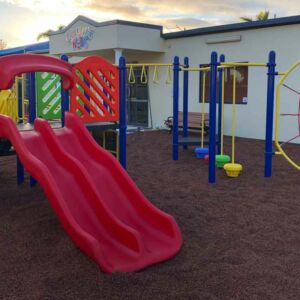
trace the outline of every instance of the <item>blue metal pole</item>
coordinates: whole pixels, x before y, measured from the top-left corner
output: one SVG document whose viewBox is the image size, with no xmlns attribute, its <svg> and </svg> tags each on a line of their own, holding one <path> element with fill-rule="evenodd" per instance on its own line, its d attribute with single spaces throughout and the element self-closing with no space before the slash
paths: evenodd
<svg viewBox="0 0 300 300">
<path fill-rule="evenodd" d="M 24 181 L 24 168 L 17 155 L 17 184 L 19 185 L 23 183 Z"/>
<path fill-rule="evenodd" d="M 273 145 L 273 127 L 274 105 L 274 101 L 275 81 L 275 77 L 277 74 L 275 70 L 276 66 L 276 55 L 275 51 L 270 51 L 269 56 L 268 65 L 267 63 L 268 68 L 268 72 L 267 99 L 266 124 L 266 128 L 265 151 L 265 177 L 271 177 L 272 173 L 272 167 Z"/>
<path fill-rule="evenodd" d="M 180 71 L 179 62 L 179 57 L 175 55 L 173 65 L 173 120 L 172 141 L 172 154 L 173 160 L 178 160 L 178 118 L 179 98 L 179 69 Z"/>
<path fill-rule="evenodd" d="M 124 57 L 122 56 L 119 60 L 119 99 L 119 111 L 120 115 L 119 128 L 119 153 L 120 151 L 119 158 L 120 162 L 124 169 L 126 169 L 126 132 L 127 128 L 126 115 L 126 74 L 127 74 L 126 69 L 126 62 Z"/>
<path fill-rule="evenodd" d="M 188 136 L 188 98 L 189 80 L 189 71 L 187 70 L 185 70 L 183 74 L 183 135 L 181 136 L 186 137 Z M 189 58 L 185 56 L 184 61 L 185 68 L 188 68 L 189 66 Z M 183 149 L 187 149 L 188 148 L 186 144 L 185 146 L 184 144 Z"/>
<path fill-rule="evenodd" d="M 29 90 L 29 123 L 33 125 L 35 118 L 36 120 L 36 77 L 34 72 L 31 72 L 29 76 L 29 83 L 30 81 Z M 18 180 L 17 178 L 18 184 L 24 182 L 24 169 L 22 165 L 18 159 L 17 162 L 17 174 Z M 36 182 L 34 178 L 30 176 L 30 185 L 31 187 L 35 185 L 37 183 Z"/>
<path fill-rule="evenodd" d="M 216 179 L 215 172 L 216 138 L 216 102 L 217 74 L 217 69 L 218 63 L 217 59 L 217 55 L 216 51 L 211 53 L 210 74 L 210 92 L 209 115 L 209 170 L 208 179 L 209 183 L 215 183 Z"/>
<path fill-rule="evenodd" d="M 31 176 L 30 177 L 30 187 L 33 187 L 37 185 L 37 181 Z"/>
<path fill-rule="evenodd" d="M 223 88 L 222 84 L 222 77 L 224 70 L 225 69 L 220 68 L 218 71 L 219 76 L 219 80 L 218 99 L 218 150 L 218 154 L 221 154 L 221 135 L 223 134 L 222 131 L 222 94 L 224 86 Z M 221 63 L 225 62 L 225 55 L 221 53 L 219 61 Z"/>
<path fill-rule="evenodd" d="M 61 84 L 61 124 L 63 128 L 65 125 L 65 112 L 69 110 L 69 91 L 64 89 L 63 88 L 62 81 Z M 60 56 L 61 60 L 68 62 L 69 60 L 68 56 L 64 54 Z"/>
<path fill-rule="evenodd" d="M 33 71 L 29 76 L 30 83 L 29 90 L 29 123 L 33 124 L 36 117 L 36 89 L 35 74 Z"/>
</svg>

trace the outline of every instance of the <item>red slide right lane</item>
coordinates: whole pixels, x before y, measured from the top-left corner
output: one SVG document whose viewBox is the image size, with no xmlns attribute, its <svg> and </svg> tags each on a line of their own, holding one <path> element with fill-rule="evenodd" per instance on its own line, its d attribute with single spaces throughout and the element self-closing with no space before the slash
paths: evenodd
<svg viewBox="0 0 300 300">
<path fill-rule="evenodd" d="M 171 216 L 161 211 L 153 205 L 146 198 L 119 163 L 114 156 L 102 148 L 96 143 L 79 118 L 70 113 L 66 113 L 65 122 L 65 127 L 60 129 L 52 130 L 46 121 L 40 120 L 38 124 L 37 129 L 45 138 L 48 148 L 55 149 L 54 155 L 58 155 L 58 149 L 66 153 L 79 163 L 84 169 L 88 175 L 90 184 L 94 187 L 98 197 L 98 202 L 100 206 L 106 207 L 114 218 L 129 227 L 137 235 L 140 247 L 134 261 L 129 262 L 127 257 L 123 262 L 119 262 L 119 266 L 114 266 L 117 271 L 131 271 L 140 269 L 152 264 L 163 261 L 170 258 L 176 254 L 181 247 L 182 241 L 181 234 L 176 222 Z M 108 257 L 115 251 L 111 250 L 105 255 Z M 115 260 L 116 259 L 108 259 L 113 266 Z M 87 189 L 91 187 L 86 186 Z"/>
</svg>

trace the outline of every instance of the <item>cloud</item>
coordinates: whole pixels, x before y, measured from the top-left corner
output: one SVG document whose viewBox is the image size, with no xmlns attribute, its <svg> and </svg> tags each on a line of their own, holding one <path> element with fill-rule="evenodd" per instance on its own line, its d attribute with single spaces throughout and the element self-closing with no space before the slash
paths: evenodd
<svg viewBox="0 0 300 300">
<path fill-rule="evenodd" d="M 151 22 L 156 24 L 161 25 L 164 27 L 164 32 L 171 32 L 181 30 L 185 30 L 191 28 L 206 27 L 211 25 L 211 23 L 204 20 L 199 19 L 195 18 L 171 18 L 169 19 L 165 19 L 162 21 L 158 19 L 152 19 L 145 22 L 150 23 L 152 23 Z"/>
<path fill-rule="evenodd" d="M 139 16 L 143 15 L 143 11 L 140 8 L 129 3 L 122 3 L 122 1 L 116 2 L 115 4 L 108 1 L 105 4 L 105 1 L 93 1 L 93 2 L 86 6 L 88 8 L 92 10 L 100 11 L 106 13 L 112 13 L 120 15 L 126 17 L 131 18 L 131 17 L 139 15 Z"/>
<path fill-rule="evenodd" d="M 133 2 L 126 0 L 121 0 L 114 2 L 106 0 L 90 0 L 85 7 L 99 12 L 110 12 L 114 14 L 119 18 L 128 18 L 135 21 L 159 23 L 168 26 L 176 20 L 178 20 L 177 25 L 181 27 L 189 28 L 239 22 L 241 16 L 255 17 L 259 11 L 266 10 L 270 11 L 270 16 L 277 15 L 277 17 L 300 13 L 300 2 L 297 0 L 288 0 L 284 1 L 278 0 L 271 0 L 263 1 L 255 0 L 251 1 L 233 0 L 212 0 L 208 1 L 200 0 L 189 1 L 183 0 L 177 0 L 175 3 L 174 0 L 137 0 Z"/>
<path fill-rule="evenodd" d="M 32 20 L 34 16 L 29 10 L 25 9 L 17 8 L 12 5 L 7 3 L 0 4 L 1 9 L 0 18 L 0 25 L 1 29 L 0 38 L 6 41 L 8 47 L 14 46 L 20 44 L 23 40 L 24 34 L 27 34 L 23 30 L 22 26 L 19 24 L 27 24 Z M 15 21 L 18 20 L 18 22 Z"/>
<path fill-rule="evenodd" d="M 255 0 L 251 1 L 235 0 L 195 0 L 191 1 L 183 0 L 129 0 L 118 0 L 118 1 L 106 0 L 0 0 L 0 19 L 5 20 L 9 19 L 5 16 L 6 10 L 2 7 L 9 5 L 18 11 L 18 17 L 12 20 L 23 20 L 25 21 L 15 22 L 15 26 L 10 27 L 6 26 L 2 34 L 11 31 L 10 38 L 15 40 L 10 42 L 10 44 L 16 44 L 16 40 L 20 41 L 25 41 L 32 42 L 39 32 L 49 29 L 56 29 L 59 24 L 67 25 L 78 15 L 83 15 L 100 22 L 115 19 L 122 19 L 132 21 L 156 24 L 161 25 L 165 27 L 165 31 L 184 29 L 240 22 L 240 17 L 245 16 L 254 18 L 259 11 L 266 10 L 270 11 L 271 18 L 275 13 L 277 17 L 300 14 L 300 1 L 296 0 Z M 29 40 L 28 36 L 22 36 L 23 32 L 28 32 L 31 38 Z M 25 14 L 30 16 L 30 20 L 23 18 Z"/>
<path fill-rule="evenodd" d="M 210 23 L 206 21 L 200 19 L 192 18 L 176 18 L 172 19 L 168 19 L 164 21 L 164 24 L 167 29 L 169 28 L 173 28 L 177 26 L 179 30 L 180 29 L 183 30 L 187 28 L 202 27 L 209 26 Z"/>
<path fill-rule="evenodd" d="M 26 9 L 31 11 L 36 14 L 44 14 L 46 18 L 48 14 L 60 14 L 65 13 L 63 14 L 69 15 L 75 12 L 79 12 L 90 0 L 49 0 L 51 1 L 45 0 L 0 0 L 0 2 L 8 3 L 17 7 Z"/>
<path fill-rule="evenodd" d="M 234 20 L 241 10 L 237 5 L 238 3 L 240 7 L 240 1 L 236 0 L 227 1 L 225 4 L 222 0 L 206 1 L 197 0 L 195 1 L 177 0 L 175 4 L 173 0 L 155 0 L 151 1 L 145 0 L 136 0 L 135 2 L 124 0 L 114 2 L 106 0 L 101 1 L 97 0 L 91 0 L 84 8 L 101 13 L 108 13 L 113 14 L 118 18 L 126 18 L 133 21 L 145 22 L 163 25 L 169 27 L 176 27 L 192 28 L 202 26 L 206 26 L 229 22 Z"/>
</svg>

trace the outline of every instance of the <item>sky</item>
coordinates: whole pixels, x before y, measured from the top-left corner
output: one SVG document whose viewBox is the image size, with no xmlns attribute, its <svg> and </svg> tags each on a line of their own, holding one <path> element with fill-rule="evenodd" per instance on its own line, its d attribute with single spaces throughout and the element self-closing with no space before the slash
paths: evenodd
<svg viewBox="0 0 300 300">
<path fill-rule="evenodd" d="M 67 25 L 80 14 L 99 22 L 118 19 L 155 24 L 164 26 L 164 32 L 240 22 L 240 16 L 254 17 L 259 11 L 266 10 L 270 11 L 270 17 L 281 17 L 295 15 L 300 15 L 300 0 L 267 0 L 263 1 L 255 0 L 250 1 L 236 0 L 136 0 L 51 0 L 0 0 L 0 38 L 6 42 L 8 47 L 19 46 L 37 42 L 37 35 L 41 32 L 51 29 L 55 30 L 60 25 Z"/>
</svg>

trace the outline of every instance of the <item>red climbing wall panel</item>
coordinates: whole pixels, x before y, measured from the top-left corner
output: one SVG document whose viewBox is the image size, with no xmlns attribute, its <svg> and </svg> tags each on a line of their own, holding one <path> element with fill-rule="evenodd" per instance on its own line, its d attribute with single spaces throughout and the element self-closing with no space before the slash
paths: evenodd
<svg viewBox="0 0 300 300">
<path fill-rule="evenodd" d="M 70 111 L 80 116 L 85 123 L 96 122 L 115 122 L 119 121 L 119 72 L 117 67 L 98 56 L 91 56 L 74 65 L 73 70 L 75 85 L 71 92 Z"/>
</svg>

